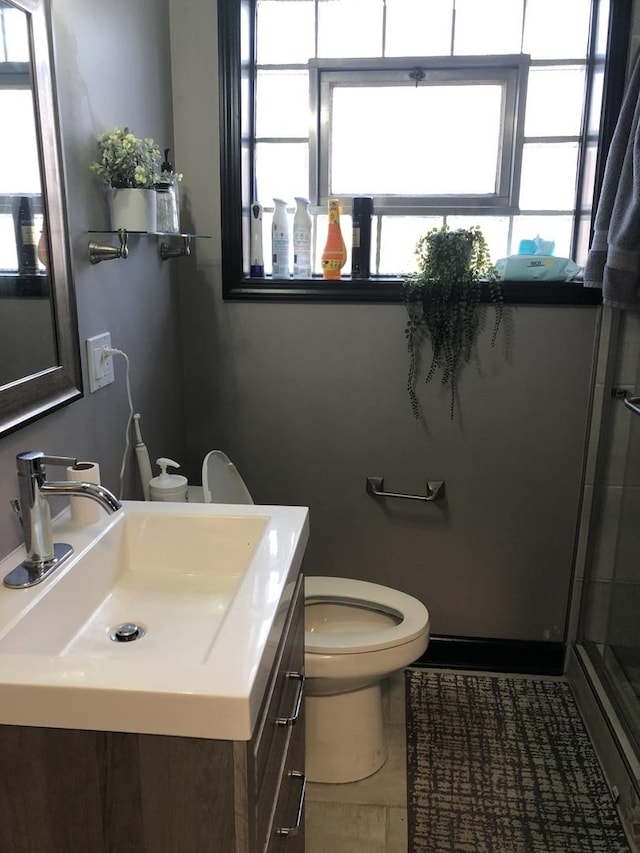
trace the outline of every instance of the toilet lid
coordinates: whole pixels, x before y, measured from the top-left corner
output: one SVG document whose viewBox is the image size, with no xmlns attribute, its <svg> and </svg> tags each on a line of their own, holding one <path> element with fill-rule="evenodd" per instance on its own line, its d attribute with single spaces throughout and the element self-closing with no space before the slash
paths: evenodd
<svg viewBox="0 0 640 853">
<path fill-rule="evenodd" d="M 242 478 L 234 465 L 222 451 L 214 450 L 208 453 L 203 460 L 202 471 L 203 496 L 205 503 L 216 503 L 253 505 L 254 502 Z"/>
<path fill-rule="evenodd" d="M 305 581 L 305 602 L 317 601 L 325 603 L 333 602 L 337 605 L 347 601 L 351 607 L 364 606 L 373 610 L 402 615 L 402 621 L 398 624 L 390 624 L 361 632 L 351 630 L 347 633 L 317 630 L 305 632 L 305 650 L 312 654 L 350 654 L 397 646 L 407 643 L 429 632 L 429 612 L 419 600 L 401 591 L 373 583 L 345 578 L 306 576 Z"/>
</svg>

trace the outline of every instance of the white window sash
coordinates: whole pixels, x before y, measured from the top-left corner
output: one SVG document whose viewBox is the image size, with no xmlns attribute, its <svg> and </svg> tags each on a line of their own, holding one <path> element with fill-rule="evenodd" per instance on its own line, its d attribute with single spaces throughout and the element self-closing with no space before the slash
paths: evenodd
<svg viewBox="0 0 640 853">
<path fill-rule="evenodd" d="M 310 189 L 312 205 L 323 210 L 330 195 L 331 98 L 336 86 L 381 85 L 416 85 L 409 73 L 419 70 L 417 85 L 446 85 L 465 82 L 498 85 L 502 88 L 501 134 L 495 193 L 461 195 L 374 195 L 376 214 L 423 215 L 448 213 L 473 214 L 481 211 L 498 215 L 519 213 L 518 202 L 529 57 L 520 54 L 496 56 L 388 58 L 357 60 L 310 60 L 310 106 L 313 119 L 309 137 Z M 369 133 L 375 133 L 375 123 L 383 119 L 372 115 L 369 127 L 363 129 L 363 145 Z M 482 133 L 482 127 L 470 132 L 470 153 L 473 149 L 472 133 Z"/>
</svg>

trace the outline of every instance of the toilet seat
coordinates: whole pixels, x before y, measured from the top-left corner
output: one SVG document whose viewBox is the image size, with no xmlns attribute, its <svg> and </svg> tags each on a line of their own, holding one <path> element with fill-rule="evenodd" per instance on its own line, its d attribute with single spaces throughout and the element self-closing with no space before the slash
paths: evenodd
<svg viewBox="0 0 640 853">
<path fill-rule="evenodd" d="M 202 466 L 202 480 L 204 503 L 216 503 L 253 505 L 254 502 L 241 476 L 234 465 L 229 459 L 224 452 L 217 450 L 211 450 L 204 458 Z"/>
<path fill-rule="evenodd" d="M 316 602 L 337 604 L 346 603 L 353 607 L 363 607 L 392 616 L 401 617 L 401 621 L 375 630 L 341 632 L 305 631 L 305 648 L 307 654 L 341 655 L 363 653 L 397 646 L 408 643 L 424 634 L 429 622 L 428 612 L 422 603 L 413 597 L 394 589 L 373 583 L 345 578 L 306 576 L 305 581 L 305 605 Z"/>
</svg>

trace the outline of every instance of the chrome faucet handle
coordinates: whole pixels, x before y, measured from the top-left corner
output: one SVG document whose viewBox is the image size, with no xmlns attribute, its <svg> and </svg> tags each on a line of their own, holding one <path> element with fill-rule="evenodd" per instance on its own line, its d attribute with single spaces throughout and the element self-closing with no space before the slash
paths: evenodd
<svg viewBox="0 0 640 853">
<path fill-rule="evenodd" d="M 16 457 L 16 461 L 19 481 L 38 482 L 39 486 L 43 484 L 45 480 L 46 474 L 45 465 L 65 466 L 77 464 L 77 459 L 66 457 L 46 455 L 42 450 L 31 450 L 19 453 Z M 21 495 L 23 503 L 25 503 L 25 495 Z"/>
<path fill-rule="evenodd" d="M 40 465 L 44 465 L 65 466 L 77 464 L 77 458 L 59 456 L 47 455 L 42 451 L 38 450 L 32 450 L 19 453 L 16 458 L 18 463 L 30 463 Z"/>
<path fill-rule="evenodd" d="M 77 457 L 75 458 L 60 456 L 55 456 L 43 455 L 40 462 L 44 465 L 61 466 L 67 467 L 76 465 L 78 461 Z"/>
</svg>

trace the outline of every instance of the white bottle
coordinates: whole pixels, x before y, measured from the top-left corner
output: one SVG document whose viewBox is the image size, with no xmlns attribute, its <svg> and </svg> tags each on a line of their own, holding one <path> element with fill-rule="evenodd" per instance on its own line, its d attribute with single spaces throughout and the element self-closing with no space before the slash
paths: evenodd
<svg viewBox="0 0 640 853">
<path fill-rule="evenodd" d="M 272 278 L 289 278 L 289 248 L 290 246 L 288 217 L 286 207 L 286 201 L 274 198 L 275 209 L 272 226 Z"/>
<path fill-rule="evenodd" d="M 171 459 L 162 457 L 156 460 L 156 464 L 160 467 L 160 475 L 151 479 L 149 485 L 150 497 L 152 501 L 177 502 L 183 502 L 187 501 L 187 496 L 188 482 L 186 477 L 179 475 L 167 473 L 167 467 L 180 468 L 179 464 Z"/>
<path fill-rule="evenodd" d="M 257 200 L 251 204 L 250 211 L 251 215 L 250 222 L 250 247 L 250 277 L 255 278 L 261 278 L 264 276 L 263 243 L 262 225 L 263 209 Z"/>
<path fill-rule="evenodd" d="M 308 209 L 310 203 L 308 199 L 296 196 L 296 210 L 293 223 L 293 249 L 294 255 L 293 278 L 311 278 L 311 242 L 312 220 Z"/>
</svg>

